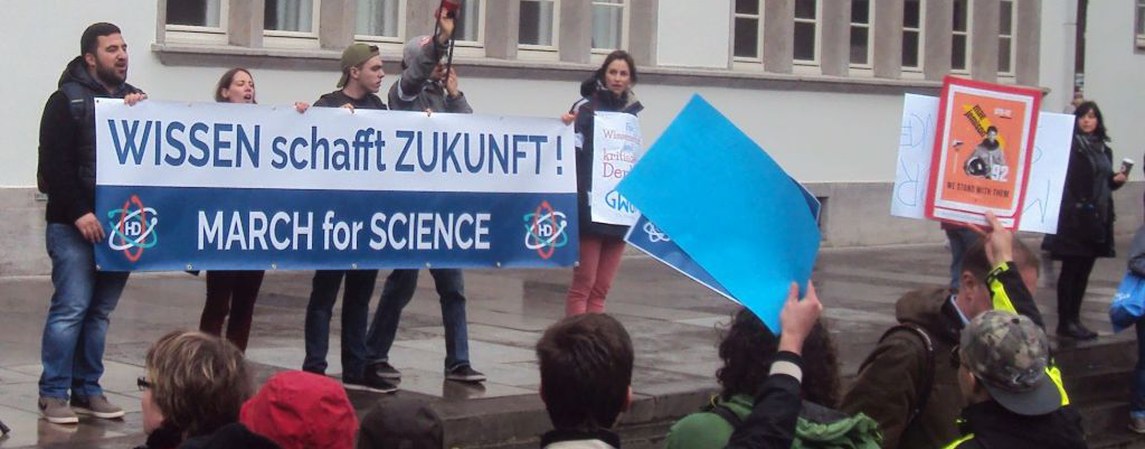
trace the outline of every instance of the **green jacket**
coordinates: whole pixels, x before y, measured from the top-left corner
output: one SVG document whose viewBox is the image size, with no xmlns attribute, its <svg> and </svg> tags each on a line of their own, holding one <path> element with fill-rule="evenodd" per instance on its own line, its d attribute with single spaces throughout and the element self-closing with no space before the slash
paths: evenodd
<svg viewBox="0 0 1145 449">
<path fill-rule="evenodd" d="M 795 449 L 818 448 L 879 449 L 881 440 L 875 421 L 864 415 L 848 416 L 840 412 L 806 402 L 797 423 L 796 436 L 791 447 Z M 734 429 L 732 425 L 714 412 L 703 411 L 689 414 L 671 427 L 665 443 L 665 449 L 708 449 L 725 447 Z M 740 394 L 725 401 L 719 397 L 713 398 L 713 405 L 726 407 L 742 420 L 750 414 L 754 401 L 751 396 Z"/>
</svg>

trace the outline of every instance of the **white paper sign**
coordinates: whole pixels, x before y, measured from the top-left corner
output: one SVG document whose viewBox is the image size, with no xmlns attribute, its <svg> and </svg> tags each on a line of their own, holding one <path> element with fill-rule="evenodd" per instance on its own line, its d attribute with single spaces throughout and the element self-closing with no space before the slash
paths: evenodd
<svg viewBox="0 0 1145 449">
<path fill-rule="evenodd" d="M 1056 233 L 1061 198 L 1068 162 L 1074 115 L 1040 112 L 1035 140 L 1035 146 L 1019 230 L 1047 234 Z M 896 162 L 896 174 L 891 203 L 891 215 L 907 218 L 925 219 L 925 201 L 929 180 L 939 102 L 937 97 L 907 94 L 904 99 L 898 158 Z"/>
<path fill-rule="evenodd" d="M 637 117 L 631 114 L 615 112 L 596 112 L 594 122 L 594 144 L 592 189 L 589 193 L 591 204 L 592 221 L 599 223 L 623 225 L 630 226 L 636 222 L 640 212 L 628 200 L 616 190 L 617 186 L 632 169 L 644 153 L 640 128 Z"/>
</svg>

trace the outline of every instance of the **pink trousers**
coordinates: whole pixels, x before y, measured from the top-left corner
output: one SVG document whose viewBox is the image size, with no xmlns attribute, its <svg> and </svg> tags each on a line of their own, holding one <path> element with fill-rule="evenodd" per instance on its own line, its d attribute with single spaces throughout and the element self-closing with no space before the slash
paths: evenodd
<svg viewBox="0 0 1145 449">
<path fill-rule="evenodd" d="M 580 260 L 573 272 L 573 280 L 566 297 L 566 316 L 588 313 L 603 313 L 605 299 L 619 266 L 626 244 L 621 239 L 581 234 L 580 239 Z"/>
</svg>

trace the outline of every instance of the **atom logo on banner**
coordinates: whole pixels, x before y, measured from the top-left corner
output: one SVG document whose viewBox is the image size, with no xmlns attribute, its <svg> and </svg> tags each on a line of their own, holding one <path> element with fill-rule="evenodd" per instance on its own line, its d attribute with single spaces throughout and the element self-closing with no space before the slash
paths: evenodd
<svg viewBox="0 0 1145 449">
<path fill-rule="evenodd" d="M 108 225 L 111 231 L 108 241 L 109 247 L 116 251 L 122 251 L 127 259 L 132 262 L 139 261 L 145 249 L 154 247 L 157 243 L 157 234 L 155 230 L 158 221 L 156 209 L 144 206 L 138 195 L 133 195 L 123 205 L 122 209 L 111 210 L 106 214 L 109 219 Z"/>
<path fill-rule="evenodd" d="M 666 234 L 661 231 L 648 220 L 643 226 L 643 231 L 647 234 L 649 242 L 653 243 L 664 242 L 670 242 L 671 240 Z"/>
<path fill-rule="evenodd" d="M 524 215 L 525 226 L 526 230 L 525 243 L 526 248 L 537 251 L 538 255 L 545 260 L 551 258 L 557 248 L 564 247 L 568 242 L 568 237 L 566 232 L 567 222 L 565 213 L 554 210 L 548 201 L 543 201 L 534 212 Z"/>
</svg>

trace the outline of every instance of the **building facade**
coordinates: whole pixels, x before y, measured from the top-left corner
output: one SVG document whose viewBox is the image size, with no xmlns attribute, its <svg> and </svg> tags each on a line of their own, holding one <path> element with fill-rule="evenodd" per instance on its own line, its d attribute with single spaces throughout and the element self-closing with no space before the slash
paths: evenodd
<svg viewBox="0 0 1145 449">
<path fill-rule="evenodd" d="M 1082 46 L 1077 41 L 1078 0 L 464 0 L 455 59 L 463 89 L 478 113 L 557 117 L 578 98 L 579 85 L 613 48 L 626 48 L 636 57 L 641 83 L 634 88 L 647 108 L 640 118 L 648 143 L 653 141 L 694 93 L 704 96 L 770 153 L 782 166 L 824 200 L 824 245 L 843 246 L 942 241 L 934 223 L 891 218 L 888 211 L 899 138 L 903 93 L 936 94 L 946 73 L 988 81 L 1042 87 L 1045 111 L 1061 112 L 1071 99 L 1075 84 L 1084 81 L 1084 93 L 1102 104 L 1117 157 L 1140 159 L 1145 146 L 1145 127 L 1135 126 L 1136 106 L 1145 100 L 1139 81 L 1145 73 L 1145 0 L 1106 0 L 1083 3 L 1087 27 Z M 211 101 L 215 82 L 228 67 L 242 66 L 252 70 L 262 105 L 312 100 L 336 87 L 340 50 L 353 41 L 372 42 L 382 47 L 387 87 L 398 75 L 402 41 L 433 31 L 432 12 L 440 0 L 66 0 L 55 2 L 9 2 L 12 32 L 1 53 L 12 62 L 0 130 L 10 138 L 0 158 L 0 275 L 45 273 L 48 266 L 43 249 L 43 203 L 34 190 L 39 117 L 64 65 L 77 54 L 79 34 L 90 22 L 109 21 L 121 26 L 131 54 L 129 81 L 147 91 L 154 100 Z M 1117 192 L 1121 231 L 1133 230 L 1141 221 L 1140 185 Z M 1085 54 L 1084 71 L 1075 74 L 1079 47 Z"/>
</svg>

